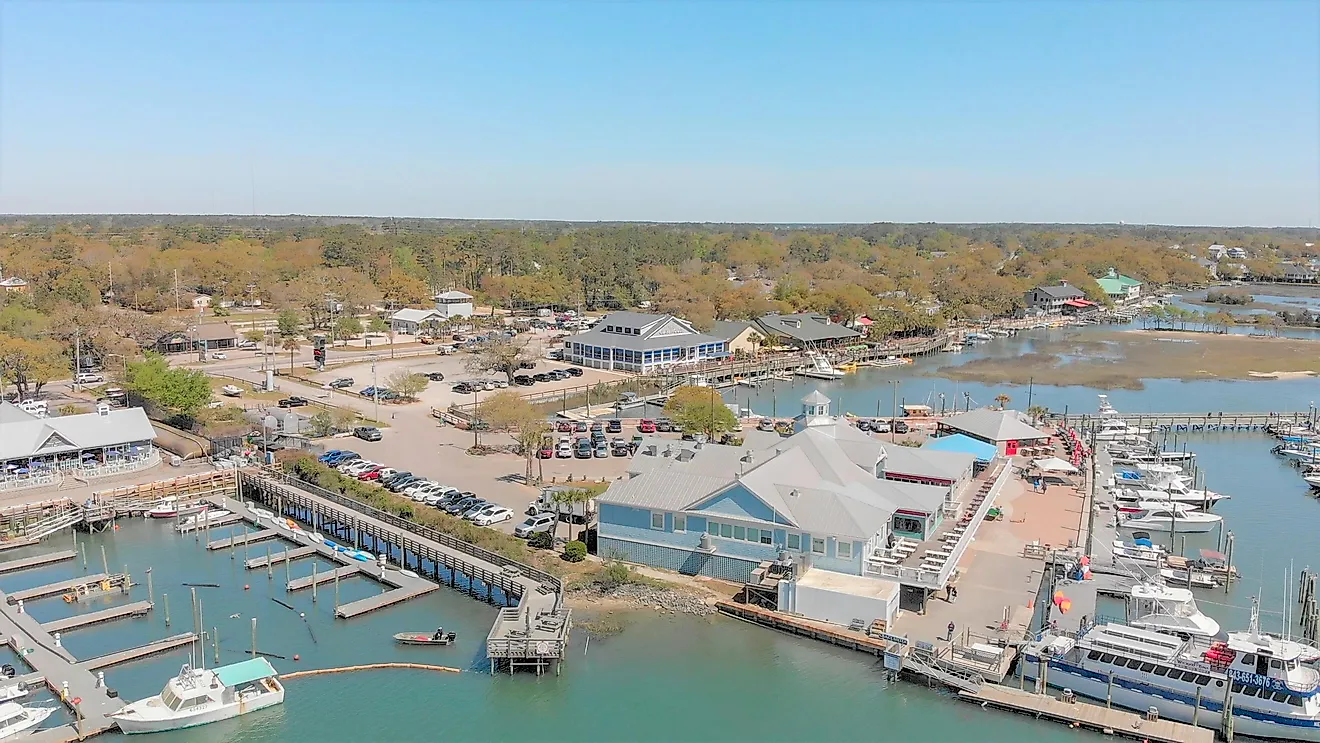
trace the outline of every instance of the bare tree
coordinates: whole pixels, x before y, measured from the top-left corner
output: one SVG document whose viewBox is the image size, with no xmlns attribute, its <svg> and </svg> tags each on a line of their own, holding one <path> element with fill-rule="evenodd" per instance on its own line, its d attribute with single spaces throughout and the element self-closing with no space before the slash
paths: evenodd
<svg viewBox="0 0 1320 743">
<path fill-rule="evenodd" d="M 507 378 L 508 383 L 512 383 L 516 374 L 526 362 L 534 362 L 538 355 L 527 340 L 514 338 L 503 340 L 491 340 L 484 344 L 466 360 L 466 366 L 468 370 L 476 373 L 487 372 L 503 373 Z"/>
</svg>

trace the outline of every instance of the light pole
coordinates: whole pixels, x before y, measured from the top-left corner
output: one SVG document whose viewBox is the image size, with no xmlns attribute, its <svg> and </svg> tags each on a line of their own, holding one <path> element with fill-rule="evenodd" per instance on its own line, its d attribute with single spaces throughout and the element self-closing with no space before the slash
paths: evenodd
<svg viewBox="0 0 1320 743">
<path fill-rule="evenodd" d="M 373 354 L 371 358 L 372 388 L 374 404 L 373 420 L 379 422 L 379 389 L 377 385 L 376 368 L 376 358 Z"/>
<path fill-rule="evenodd" d="M 895 430 L 897 422 L 897 392 L 900 380 L 887 380 L 888 384 L 892 385 L 891 412 L 890 432 L 891 434 L 891 443 L 896 442 L 896 432 Z"/>
</svg>

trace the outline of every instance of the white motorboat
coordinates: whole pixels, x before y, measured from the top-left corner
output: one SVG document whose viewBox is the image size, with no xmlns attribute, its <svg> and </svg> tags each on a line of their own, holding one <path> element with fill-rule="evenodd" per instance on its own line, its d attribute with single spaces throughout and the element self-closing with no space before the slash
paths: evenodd
<svg viewBox="0 0 1320 743">
<path fill-rule="evenodd" d="M 1168 532 L 1172 531 L 1180 533 L 1208 533 L 1223 522 L 1222 516 L 1193 509 L 1175 501 L 1141 501 L 1129 506 L 1119 506 L 1119 526 L 1123 528 Z"/>
<path fill-rule="evenodd" d="M 1161 546 L 1126 542 L 1116 539 L 1112 544 L 1112 553 L 1113 557 L 1154 566 L 1163 566 L 1167 553 Z"/>
<path fill-rule="evenodd" d="M 232 515 L 230 511 L 215 509 L 217 510 L 208 509 L 200 513 L 187 517 L 179 522 L 177 528 L 181 531 L 191 529 L 195 527 L 220 520 L 228 516 Z"/>
<path fill-rule="evenodd" d="M 1209 573 L 1189 569 L 1185 570 L 1170 568 L 1164 568 L 1159 571 L 1161 576 L 1169 586 L 1186 586 L 1190 583 L 1193 588 L 1211 589 L 1220 586 L 1219 581 Z"/>
<path fill-rule="evenodd" d="M 836 380 L 845 377 L 846 373 L 835 368 L 825 356 L 818 352 L 809 352 L 806 357 L 811 361 L 811 366 L 799 372 L 804 376 L 817 379 Z"/>
<path fill-rule="evenodd" d="M 14 702 L 6 702 L 0 705 L 0 739 L 8 738 L 16 735 L 21 732 L 29 730 L 39 725 L 55 712 L 55 708 L 51 707 L 25 706 Z"/>
<path fill-rule="evenodd" d="M 4 687 L 0 687 L 0 702 L 8 702 L 25 696 L 30 692 L 23 683 L 16 683 Z"/>
<path fill-rule="evenodd" d="M 1220 624 L 1200 611 L 1190 590 L 1171 587 L 1155 583 L 1141 583 L 1132 588 L 1127 599 L 1127 621 L 1129 625 L 1186 638 L 1195 637 L 1212 638 L 1220 633 Z"/>
<path fill-rule="evenodd" d="M 1320 445 L 1306 444 L 1287 444 L 1276 447 L 1273 451 L 1286 459 L 1306 465 L 1315 464 L 1320 464 Z"/>
<path fill-rule="evenodd" d="M 176 496 L 165 496 L 157 504 L 150 509 L 146 511 L 146 516 L 150 518 L 172 518 L 178 515 L 179 511 L 178 500 Z"/>
<path fill-rule="evenodd" d="M 1131 465 L 1147 463 L 1159 463 L 1166 464 L 1191 462 L 1196 456 L 1195 452 L 1174 450 L 1159 450 L 1146 446 L 1125 446 L 1120 442 L 1110 442 L 1109 449 L 1115 464 L 1124 465 Z"/>
<path fill-rule="evenodd" d="M 1046 683 L 1052 687 L 1070 689 L 1079 695 L 1143 713 L 1154 708 L 1162 718 L 1214 729 L 1220 728 L 1225 693 L 1231 693 L 1234 732 L 1253 737 L 1294 741 L 1320 742 L 1320 671 L 1306 665 L 1306 659 L 1316 657 L 1314 648 L 1259 632 L 1257 609 L 1253 606 L 1251 627 L 1247 632 L 1229 632 L 1225 641 L 1196 636 L 1185 639 L 1122 624 L 1105 624 L 1089 628 L 1075 637 L 1045 632 L 1023 649 L 1023 675 L 1036 681 L 1047 661 Z"/>
<path fill-rule="evenodd" d="M 1313 466 L 1303 472 L 1303 480 L 1309 484 L 1313 488 L 1320 489 L 1320 466 Z"/>
<path fill-rule="evenodd" d="M 1167 501 L 1200 507 L 1211 507 L 1220 500 L 1228 498 L 1229 496 L 1211 491 L 1203 490 L 1183 490 L 1177 491 L 1141 488 L 1115 488 L 1114 493 L 1115 499 L 1123 504 L 1129 504 L 1142 501 L 1160 502 Z"/>
<path fill-rule="evenodd" d="M 222 387 L 220 389 L 221 394 L 231 397 L 239 397 L 242 393 L 242 389 L 235 385 L 230 384 Z"/>
<path fill-rule="evenodd" d="M 194 727 L 235 717 L 282 703 L 286 692 L 277 678 L 277 672 L 263 656 L 214 669 L 195 669 L 186 664 L 177 676 L 168 681 L 160 694 L 131 703 L 110 716 L 125 734 L 153 733 Z"/>
<path fill-rule="evenodd" d="M 275 516 L 273 512 L 268 510 L 257 507 L 249 506 L 249 510 L 253 517 L 259 520 L 264 519 L 273 519 Z"/>
</svg>

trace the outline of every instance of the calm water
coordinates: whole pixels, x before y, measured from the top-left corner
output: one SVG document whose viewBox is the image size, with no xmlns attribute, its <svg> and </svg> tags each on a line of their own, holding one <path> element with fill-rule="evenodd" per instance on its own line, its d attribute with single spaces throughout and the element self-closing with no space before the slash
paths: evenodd
<svg viewBox="0 0 1320 743">
<path fill-rule="evenodd" d="M 78 657 L 88 657 L 191 629 L 188 582 L 219 582 L 220 588 L 198 588 L 207 627 L 217 628 L 221 663 L 239 661 L 251 643 L 250 617 L 259 618 L 258 643 L 262 651 L 289 656 L 273 662 L 282 672 L 398 659 L 466 668 L 463 674 L 387 671 L 290 680 L 286 705 L 244 718 L 157 738 L 178 743 L 333 741 L 495 740 L 566 741 L 599 740 L 840 741 L 844 740 L 1003 741 L 1097 740 L 1101 737 L 978 708 L 910 683 L 887 684 L 871 658 L 729 620 L 639 616 L 622 634 L 585 644 L 578 631 L 563 677 L 489 676 L 481 646 L 496 609 L 447 589 L 353 621 L 333 620 L 334 590 L 322 587 L 314 605 L 309 591 L 286 595 L 282 565 L 270 580 L 264 571 L 244 571 L 242 551 L 209 553 L 192 537 L 179 537 L 164 523 L 133 521 L 114 533 L 87 538 L 90 571 L 99 572 L 103 544 L 111 571 L 127 565 L 141 583 L 130 599 L 146 598 L 143 569 L 152 567 L 158 610 L 146 619 L 124 620 L 70 633 L 65 643 Z M 1284 569 L 1320 564 L 1320 544 L 1313 538 L 1320 506 L 1295 471 L 1268 453 L 1274 441 L 1258 434 L 1185 435 L 1177 441 L 1195 451 L 1209 487 L 1234 496 L 1216 506 L 1237 536 L 1236 561 L 1244 579 L 1231 592 L 1197 592 L 1202 608 L 1230 629 L 1245 625 L 1250 597 L 1262 593 L 1266 629 L 1280 629 Z M 943 364 L 960 363 L 982 354 L 1019 354 L 1031 349 L 1032 337 L 997 340 L 962 356 L 946 355 L 897 369 L 866 370 L 837 382 L 811 381 L 729 393 L 759 413 L 793 414 L 805 393 L 817 387 L 836 400 L 835 410 L 888 414 L 895 379 L 899 401 L 939 405 L 942 392 L 948 407 L 970 395 L 974 408 L 1004 391 L 1025 408 L 1027 388 L 957 383 L 922 375 Z M 1158 380 L 1142 391 L 1113 391 L 1111 400 L 1123 412 L 1301 409 L 1320 397 L 1320 382 L 1313 380 L 1253 382 L 1182 382 Z M 108 683 L 130 699 L 152 694 L 188 659 L 181 651 L 108 670 Z M 1031 398 L 1055 410 L 1094 411 L 1095 389 L 1036 386 Z M 436 649 L 396 647 L 389 636 L 403 630 L 431 630 L 439 624 L 460 633 L 457 647 Z M 0 590 L 16 590 L 80 574 L 83 566 L 73 562 L 0 577 Z M 30 613 L 46 621 L 72 612 L 58 597 L 30 603 Z M 369 580 L 342 581 L 339 596 L 345 603 L 381 590 Z M 1215 546 L 1213 537 L 1188 538 L 1186 550 Z M 306 621 L 271 600 L 275 596 L 306 612 Z M 168 593 L 173 625 L 165 628 L 162 593 Z M 310 574 L 312 562 L 294 562 L 292 577 Z M 2 662 L 19 663 L 1 650 Z"/>
</svg>

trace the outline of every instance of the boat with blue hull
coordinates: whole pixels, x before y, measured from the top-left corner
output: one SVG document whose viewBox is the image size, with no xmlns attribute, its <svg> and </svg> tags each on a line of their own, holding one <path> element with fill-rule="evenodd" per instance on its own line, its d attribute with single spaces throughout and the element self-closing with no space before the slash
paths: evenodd
<svg viewBox="0 0 1320 743">
<path fill-rule="evenodd" d="M 1320 672 L 1309 665 L 1318 658 L 1316 648 L 1260 632 L 1255 608 L 1249 631 L 1228 633 L 1227 639 L 1197 638 L 1186 639 L 1121 624 L 1107 624 L 1091 627 L 1077 634 L 1044 633 L 1026 646 L 1023 656 L 1023 675 L 1034 681 L 1043 677 L 1046 686 L 1069 689 L 1080 695 L 1142 712 L 1156 707 L 1161 717 L 1209 728 L 1221 728 L 1225 702 L 1230 703 L 1235 733 L 1261 738 L 1300 741 L 1320 741 Z"/>
</svg>

